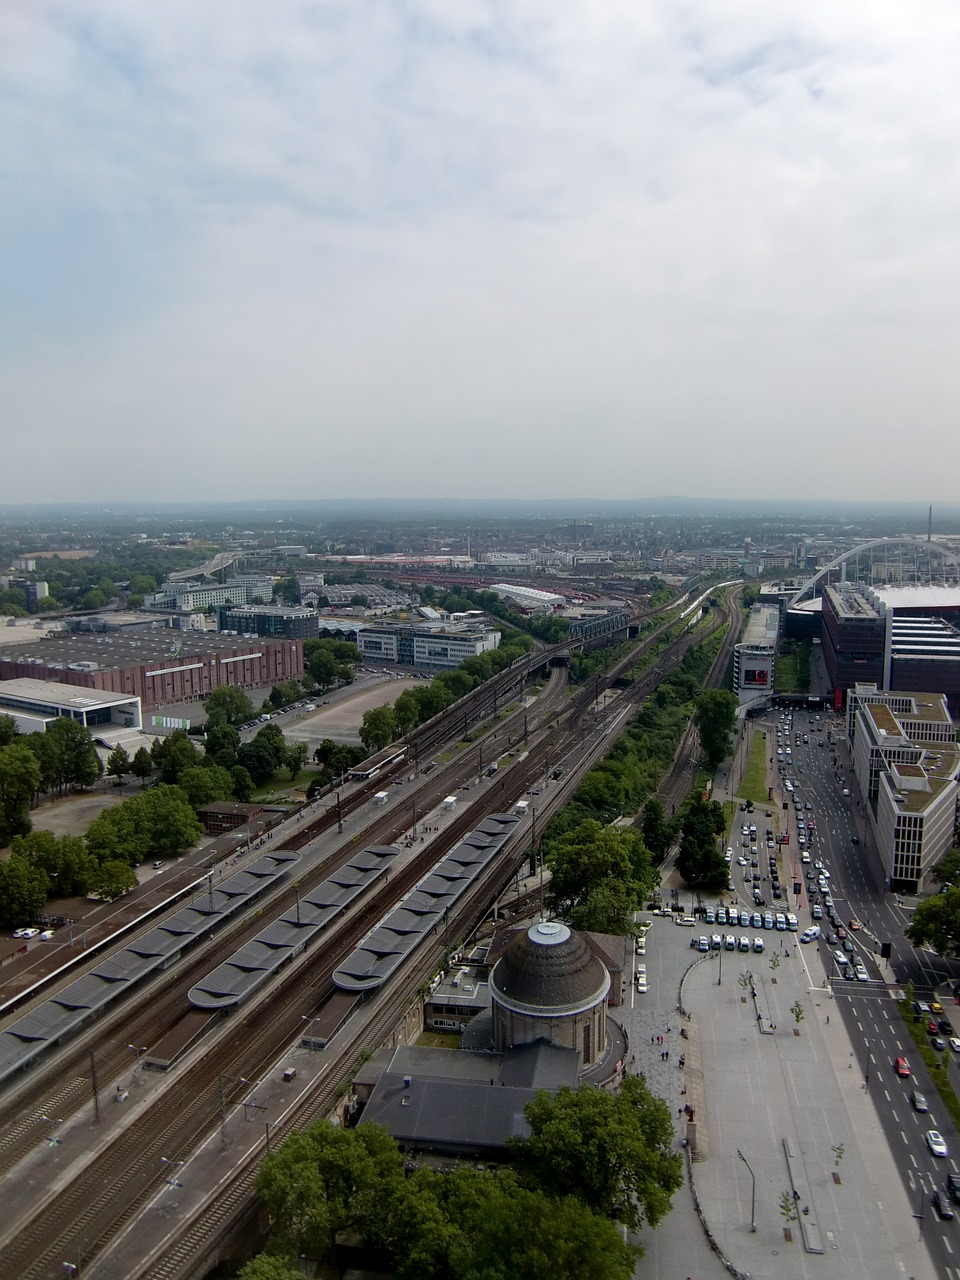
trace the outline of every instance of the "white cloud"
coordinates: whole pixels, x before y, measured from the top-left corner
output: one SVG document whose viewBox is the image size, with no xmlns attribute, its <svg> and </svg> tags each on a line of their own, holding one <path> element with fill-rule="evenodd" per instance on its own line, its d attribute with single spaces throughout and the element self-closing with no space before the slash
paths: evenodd
<svg viewBox="0 0 960 1280">
<path fill-rule="evenodd" d="M 712 1 L 586 6 L 545 0 L 275 3 L 105 0 L 39 5 L 18 0 L 0 10 L 0 267 L 16 287 L 0 292 L 0 416 L 5 458 L 0 499 L 100 497 L 123 485 L 128 496 L 295 495 L 628 495 L 743 491 L 784 481 L 835 496 L 850 491 L 852 466 L 863 470 L 872 497 L 952 497 L 950 453 L 956 398 L 951 341 L 958 293 L 958 13 L 946 1 L 908 12 L 897 5 Z M 35 442 L 50 441 L 41 475 Z"/>
</svg>

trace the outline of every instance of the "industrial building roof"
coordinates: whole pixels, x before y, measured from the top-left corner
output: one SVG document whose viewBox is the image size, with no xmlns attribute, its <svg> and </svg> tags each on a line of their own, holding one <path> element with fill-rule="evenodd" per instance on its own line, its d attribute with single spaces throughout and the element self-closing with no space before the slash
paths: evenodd
<svg viewBox="0 0 960 1280">
<path fill-rule="evenodd" d="M 746 626 L 741 643 L 750 646 L 772 646 L 776 644 L 779 621 L 779 609 L 775 606 L 756 605 L 752 608 Z"/>
<path fill-rule="evenodd" d="M 0 682 L 0 704 L 5 702 L 9 705 L 10 700 L 46 703 L 60 707 L 83 711 L 129 703 L 134 699 L 128 694 L 115 694 L 98 690 L 93 690 L 55 681 L 27 678 L 15 678 Z M 37 653 L 37 645 L 31 649 L 31 656 Z"/>
<path fill-rule="evenodd" d="M 5 647 L 0 655 L 0 661 L 27 663 L 49 667 L 61 665 L 65 668 L 78 663 L 92 664 L 88 669 L 112 669 L 200 657 L 214 653 L 232 653 L 259 650 L 268 645 L 297 642 L 282 639 L 257 637 L 254 641 L 208 632 L 174 631 L 165 628 L 154 631 L 143 631 L 130 634 L 60 634 L 48 637 L 28 646 L 21 654 L 12 647 Z"/>
<path fill-rule="evenodd" d="M 960 611 L 960 586 L 954 585 L 922 584 L 912 584 L 900 586 L 888 585 L 878 586 L 871 589 L 874 596 L 892 610 L 913 609 L 922 609 L 933 611 L 947 609 Z"/>
</svg>

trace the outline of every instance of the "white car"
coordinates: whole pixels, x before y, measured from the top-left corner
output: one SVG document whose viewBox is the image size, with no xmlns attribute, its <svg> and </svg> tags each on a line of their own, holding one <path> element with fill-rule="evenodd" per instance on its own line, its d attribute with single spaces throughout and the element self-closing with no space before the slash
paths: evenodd
<svg viewBox="0 0 960 1280">
<path fill-rule="evenodd" d="M 941 1134 L 936 1129 L 931 1129 L 926 1132 L 925 1137 L 926 1142 L 931 1152 L 936 1156 L 943 1158 L 948 1157 L 948 1152 L 946 1144 Z"/>
<path fill-rule="evenodd" d="M 30 927 L 24 927 L 13 932 L 13 939 L 31 939 L 40 935 L 40 928 Z"/>
<path fill-rule="evenodd" d="M 960 1053 L 960 1037 L 951 1036 L 948 1041 L 951 1050 L 957 1053 Z"/>
</svg>

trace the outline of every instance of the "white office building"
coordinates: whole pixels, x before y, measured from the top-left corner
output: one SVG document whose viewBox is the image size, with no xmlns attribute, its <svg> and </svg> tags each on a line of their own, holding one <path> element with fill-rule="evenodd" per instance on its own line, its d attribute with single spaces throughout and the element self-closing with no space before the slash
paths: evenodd
<svg viewBox="0 0 960 1280">
<path fill-rule="evenodd" d="M 142 727 L 141 699 L 137 696 L 120 695 L 101 690 L 45 680 L 16 678 L 0 682 L 0 713 L 13 717 L 21 733 L 43 732 L 48 724 L 62 717 L 73 719 L 91 732 L 94 737 L 111 730 L 120 729 L 139 731 Z"/>
<path fill-rule="evenodd" d="M 952 847 L 960 786 L 960 752 L 945 695 L 879 691 L 875 685 L 857 685 L 848 693 L 847 734 L 857 779 L 868 802 L 867 811 L 887 884 L 893 891 L 914 893 L 933 888 L 929 875 L 933 866 Z"/>
</svg>

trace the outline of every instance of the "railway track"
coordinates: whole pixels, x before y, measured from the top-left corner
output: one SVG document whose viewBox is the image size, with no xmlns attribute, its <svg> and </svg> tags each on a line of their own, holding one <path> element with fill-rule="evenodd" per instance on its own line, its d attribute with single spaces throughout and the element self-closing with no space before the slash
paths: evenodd
<svg viewBox="0 0 960 1280">
<path fill-rule="evenodd" d="M 56 1061 L 56 1084 L 49 1085 L 50 1068 L 43 1066 L 6 1091 L 0 1110 L 0 1173 L 7 1172 L 42 1141 L 50 1122 L 43 1117 L 53 1115 L 65 1121 L 78 1112 L 93 1096 L 91 1046 L 96 1047 L 96 1072 L 101 1082 L 113 1080 L 132 1067 L 130 1045 L 151 1045 L 167 1034 L 187 1012 L 186 991 L 263 927 L 263 917 L 282 913 L 351 858 L 365 845 L 395 843 L 412 823 L 405 804 L 377 816 L 360 831 L 352 834 L 339 849 L 298 880 L 282 882 L 275 892 L 174 968 L 159 975 L 138 992 L 138 1004 L 121 1006 L 83 1034 Z M 419 789 L 415 796 L 421 812 L 426 812 L 463 779 L 466 755 L 438 769 L 427 782 L 428 798 Z M 557 703 L 566 681 L 558 672 L 553 692 L 546 695 L 542 707 L 527 714 L 533 721 L 532 733 L 548 733 L 552 743 L 557 733 L 544 727 L 558 714 Z M 518 712 L 499 723 L 499 730 L 519 729 L 523 712 Z M 304 842 L 302 830 L 294 833 L 299 849 L 316 836 L 316 822 Z M 279 847 L 291 847 L 286 840 Z"/>
<path fill-rule="evenodd" d="M 390 883 L 389 890 L 375 895 L 363 909 L 286 976 L 279 995 L 234 1018 L 231 1028 L 232 1043 L 218 1038 L 216 1053 L 207 1052 L 180 1076 L 176 1092 L 166 1090 L 138 1123 L 106 1145 L 56 1196 L 49 1199 L 0 1248 L 0 1274 L 29 1278 L 61 1275 L 58 1259 L 69 1255 L 70 1243 L 82 1235 L 88 1255 L 96 1256 L 162 1183 L 161 1154 L 181 1158 L 216 1124 L 222 1106 L 237 1101 L 236 1083 L 224 1093 L 223 1080 L 244 1081 L 259 1077 L 299 1032 L 302 1007 L 314 1007 L 327 988 L 334 968 L 369 927 L 442 853 L 436 842 Z M 594 685 L 575 695 L 561 712 L 552 711 L 544 720 L 557 719 L 553 729 L 541 729 L 541 738 L 501 781 L 501 807 L 506 808 L 542 775 L 548 758 L 556 758 L 562 742 L 597 698 Z M 663 667 L 677 664 L 690 646 L 704 639 L 702 632 L 682 639 L 662 655 L 659 671 L 647 675 L 622 696 L 638 702 L 661 677 Z M 475 825 L 491 805 L 488 792 L 473 805 L 468 805 L 446 829 L 444 844 L 452 844 Z M 377 1013 L 374 1027 L 366 1027 L 362 1036 L 376 1043 L 375 1028 L 390 1029 L 398 1013 L 396 990 Z M 341 1076 L 333 1071 L 320 1090 L 310 1097 L 309 1115 L 325 1114 Z M 221 1213 L 246 1200 L 252 1181 L 245 1186 L 243 1173 L 222 1198 Z M 361 836 L 368 843 L 389 843 L 390 829 L 397 835 L 409 825 L 394 818 L 395 827 Z M 634 652 L 601 677 L 606 688 L 638 658 Z M 436 942 L 421 949 L 420 962 L 432 963 L 443 948 Z M 81 1074 L 66 1085 L 66 1101 L 90 1082 Z M 471 899 L 471 911 L 482 893 L 488 899 L 495 888 L 488 880 Z M 348 1033 L 339 1059 L 348 1066 L 353 1039 Z M 514 873 L 515 865 L 497 870 L 506 885 Z M 147 1035 L 137 1036 L 128 1021 L 125 1035 L 145 1043 Z M 183 978 L 177 991 L 170 991 L 168 1000 L 182 1000 Z M 663 628 L 644 638 L 643 649 L 652 644 Z M 201 966 L 205 973 L 215 963 L 207 952 Z M 178 1274 L 153 1267 L 149 1275 Z M 447 785 L 446 768 L 440 778 Z"/>
<path fill-rule="evenodd" d="M 182 1159 L 216 1123 L 222 1107 L 236 1102 L 250 1087 L 244 1082 L 260 1077 L 297 1035 L 303 1007 L 313 1007 L 331 987 L 330 974 L 388 907 L 410 890 L 443 853 L 435 844 L 419 853 L 324 944 L 286 973 L 282 986 L 273 996 L 224 1024 L 229 1034 L 217 1038 L 216 1051 L 207 1052 L 179 1075 L 176 1088 L 163 1091 L 151 1105 L 147 1114 L 135 1125 L 120 1132 L 32 1217 L 0 1250 L 0 1275 L 39 1280 L 60 1274 L 58 1263 L 78 1236 L 84 1238 L 88 1255 L 95 1256 L 163 1182 L 162 1159 Z M 542 772 L 549 744 L 544 741 L 513 772 L 505 797 L 510 804 Z M 460 813 L 444 833 L 444 846 L 451 847 L 478 823 L 489 806 L 482 796 Z M 397 1017 L 395 996 L 383 1002 L 390 1007 L 389 1019 Z M 491 892 L 488 878 L 482 893 Z"/>
</svg>

